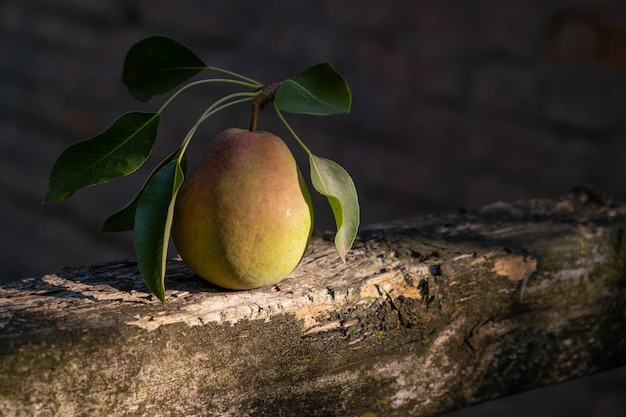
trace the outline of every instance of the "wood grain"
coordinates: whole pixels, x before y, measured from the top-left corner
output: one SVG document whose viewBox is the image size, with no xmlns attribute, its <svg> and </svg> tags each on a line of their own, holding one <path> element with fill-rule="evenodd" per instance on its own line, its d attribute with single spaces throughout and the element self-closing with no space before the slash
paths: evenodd
<svg viewBox="0 0 626 417">
<path fill-rule="evenodd" d="M 181 415 L 214 416 L 429 416 L 484 401 L 626 364 L 626 248 L 624 242 L 626 206 L 598 193 L 584 192 L 557 199 L 494 204 L 477 210 L 431 215 L 362 229 L 345 264 L 337 256 L 330 236 L 316 236 L 299 268 L 288 278 L 276 286 L 241 292 L 220 290 L 196 277 L 176 258 L 168 263 L 166 307 L 148 293 L 133 260 L 65 269 L 59 273 L 3 284 L 0 288 L 0 414 L 4 416 L 132 416 Z"/>
</svg>

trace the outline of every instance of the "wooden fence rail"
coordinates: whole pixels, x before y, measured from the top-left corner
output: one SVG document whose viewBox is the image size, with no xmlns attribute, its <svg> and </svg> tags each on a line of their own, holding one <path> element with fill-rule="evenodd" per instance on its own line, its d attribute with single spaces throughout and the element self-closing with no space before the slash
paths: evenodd
<svg viewBox="0 0 626 417">
<path fill-rule="evenodd" d="M 0 285 L 0 416 L 430 416 L 479 402 L 626 364 L 626 205 L 596 194 L 581 193 L 557 199 L 490 205 L 477 210 L 424 216 L 406 221 L 374 226 L 362 230 L 345 264 L 338 259 L 329 236 L 316 236 L 297 271 L 279 285 L 243 292 L 223 291 L 195 277 L 179 259 L 168 263 L 166 308 L 147 292 L 134 262 L 128 261 L 65 269 L 59 273 Z"/>
</svg>

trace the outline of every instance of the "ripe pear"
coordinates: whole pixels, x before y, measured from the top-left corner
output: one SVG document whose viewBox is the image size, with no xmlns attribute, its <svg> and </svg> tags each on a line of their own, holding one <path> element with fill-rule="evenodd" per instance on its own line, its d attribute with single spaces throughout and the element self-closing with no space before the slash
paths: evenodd
<svg viewBox="0 0 626 417">
<path fill-rule="evenodd" d="M 250 132 L 239 129 L 228 129 L 219 134 L 210 144 L 199 165 L 185 180 L 177 196 L 172 225 L 172 236 L 180 256 L 192 270 L 207 281 L 224 288 L 240 290 L 275 284 L 291 273 L 300 262 L 311 235 L 313 219 L 310 194 L 287 145 L 276 135 L 266 132 Z"/>
</svg>

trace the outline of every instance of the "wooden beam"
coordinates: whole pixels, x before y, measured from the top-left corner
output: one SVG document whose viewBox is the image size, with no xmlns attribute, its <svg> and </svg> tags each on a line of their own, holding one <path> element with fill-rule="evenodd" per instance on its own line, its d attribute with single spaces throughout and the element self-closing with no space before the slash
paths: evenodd
<svg viewBox="0 0 626 417">
<path fill-rule="evenodd" d="M 581 193 L 558 199 L 495 204 L 476 210 L 426 216 L 363 229 L 344 264 L 334 250 L 330 236 L 316 236 L 300 266 L 289 278 L 275 286 L 241 292 L 219 290 L 193 275 L 179 259 L 168 263 L 166 308 L 148 293 L 133 261 L 69 268 L 59 273 L 0 285 L 0 416 L 125 416 L 129 415 L 272 416 L 430 416 L 480 402 L 626 364 L 626 207 L 596 193 Z"/>
</svg>

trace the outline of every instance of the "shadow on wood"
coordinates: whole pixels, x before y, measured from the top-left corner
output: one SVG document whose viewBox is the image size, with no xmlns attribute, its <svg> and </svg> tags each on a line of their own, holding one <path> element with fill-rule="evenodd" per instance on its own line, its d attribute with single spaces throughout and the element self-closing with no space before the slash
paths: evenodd
<svg viewBox="0 0 626 417">
<path fill-rule="evenodd" d="M 194 276 L 179 259 L 168 263 L 166 308 L 148 293 L 133 261 L 64 269 L 61 273 L 4 284 L 0 288 L 0 413 L 4 416 L 91 415 L 306 416 L 430 416 L 479 402 L 626 364 L 626 248 L 624 237 L 626 206 L 597 193 L 584 192 L 559 199 L 494 204 L 477 210 L 426 216 L 362 229 L 346 264 L 337 257 L 330 236 L 317 236 L 297 270 L 279 285 L 243 292 L 220 290 Z"/>
</svg>

